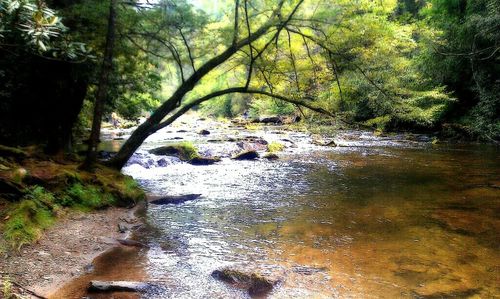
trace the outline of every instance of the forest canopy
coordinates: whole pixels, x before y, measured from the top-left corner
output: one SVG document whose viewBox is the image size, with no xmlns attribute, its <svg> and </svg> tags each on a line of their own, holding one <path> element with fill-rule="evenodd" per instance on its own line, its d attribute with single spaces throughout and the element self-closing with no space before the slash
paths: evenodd
<svg viewBox="0 0 500 299">
<path fill-rule="evenodd" d="M 251 117 L 267 115 L 300 115 L 310 122 L 339 123 L 385 130 L 439 131 L 476 140 L 493 141 L 500 139 L 499 101 L 500 89 L 500 0 L 328 0 L 272 1 L 268 0 L 196 1 L 0 0 L 0 133 L 2 143 L 13 144 L 41 142 L 56 150 L 68 144 L 76 131 L 89 127 L 93 114 L 92 107 L 101 83 L 104 56 L 110 31 L 110 6 L 114 9 L 112 61 L 103 107 L 105 116 L 116 110 L 122 117 L 133 120 L 141 116 L 150 117 L 136 131 L 123 151 L 122 161 L 149 135 L 173 122 L 179 116 L 193 108 L 212 116 L 235 117 L 249 110 Z"/>
</svg>

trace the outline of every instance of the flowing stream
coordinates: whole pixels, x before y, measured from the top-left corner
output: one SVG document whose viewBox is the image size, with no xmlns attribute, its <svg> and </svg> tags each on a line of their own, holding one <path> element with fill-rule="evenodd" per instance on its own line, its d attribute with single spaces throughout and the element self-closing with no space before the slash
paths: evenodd
<svg viewBox="0 0 500 299">
<path fill-rule="evenodd" d="M 226 267 L 250 273 L 258 273 L 279 282 L 268 298 L 413 298 L 470 297 L 492 298 L 500 296 L 500 239 L 500 167 L 499 150 L 491 146 L 465 145 L 435 145 L 425 136 L 405 136 L 377 137 L 370 133 L 344 132 L 335 138 L 340 147 L 313 146 L 310 134 L 282 130 L 278 127 L 268 127 L 254 132 L 228 124 L 193 121 L 152 135 L 129 162 L 123 171 L 138 180 L 149 194 L 160 195 L 203 194 L 199 199 L 178 205 L 150 205 L 147 214 L 152 230 L 142 238 L 152 247 L 146 254 L 146 269 L 149 276 L 161 286 L 143 297 L 148 298 L 249 298 L 247 292 L 216 280 L 210 276 L 212 271 Z M 194 166 L 172 157 L 156 156 L 147 153 L 147 149 L 184 140 L 191 140 L 203 154 L 223 156 L 221 162 L 207 166 Z M 253 139 L 280 142 L 287 146 L 278 160 L 235 161 L 228 157 L 244 147 L 248 136 Z M 204 137 L 195 132 L 207 127 L 212 133 Z"/>
</svg>

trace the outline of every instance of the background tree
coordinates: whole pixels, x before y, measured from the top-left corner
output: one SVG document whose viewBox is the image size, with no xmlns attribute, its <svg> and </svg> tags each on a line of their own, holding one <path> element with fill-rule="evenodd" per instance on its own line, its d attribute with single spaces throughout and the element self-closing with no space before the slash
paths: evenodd
<svg viewBox="0 0 500 299">
<path fill-rule="evenodd" d="M 94 106 L 93 120 L 91 132 L 88 143 L 87 157 L 81 167 L 87 170 L 91 169 L 96 160 L 97 156 L 98 145 L 100 141 L 100 137 L 101 125 L 105 102 L 107 96 L 109 83 L 113 65 L 113 55 L 115 40 L 116 8 L 117 0 L 110 0 L 109 7 L 109 12 L 107 29 L 105 50 L 103 60 L 100 71 L 99 80 Z"/>
<path fill-rule="evenodd" d="M 46 144 L 48 152 L 54 153 L 62 151 L 71 141 L 71 129 L 76 120 L 86 93 L 88 81 L 88 63 L 90 56 L 85 44 L 74 41 L 67 27 L 63 25 L 57 11 L 51 9 L 42 1 L 30 1 L 0 0 L 0 142 L 4 144 L 21 145 L 40 143 Z"/>
<path fill-rule="evenodd" d="M 432 4 L 421 12 L 426 18 L 423 25 L 440 29 L 437 35 L 432 39 L 426 41 L 426 47 L 422 47 L 420 58 L 422 68 L 427 76 L 436 82 L 446 85 L 454 94 L 458 100 L 454 105 L 444 120 L 455 124 L 454 128 L 473 137 L 477 137 L 487 140 L 500 140 L 500 1 L 496 0 L 458 1 L 446 0 L 448 1 L 428 1 Z"/>
</svg>

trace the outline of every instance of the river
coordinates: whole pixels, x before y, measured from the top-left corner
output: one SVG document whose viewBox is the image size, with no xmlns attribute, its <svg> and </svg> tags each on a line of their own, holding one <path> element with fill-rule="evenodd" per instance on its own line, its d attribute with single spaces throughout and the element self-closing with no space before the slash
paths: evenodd
<svg viewBox="0 0 500 299">
<path fill-rule="evenodd" d="M 225 267 L 263 275 L 279 282 L 268 298 L 429 298 L 477 296 L 483 298 L 500 297 L 500 243 L 500 163 L 498 147 L 483 145 L 433 144 L 427 136 L 411 135 L 378 136 L 365 132 L 340 132 L 335 138 L 340 147 L 314 146 L 311 134 L 285 130 L 281 127 L 266 127 L 256 130 L 248 130 L 226 123 L 196 121 L 160 131 L 149 138 L 124 169 L 125 173 L 133 176 L 149 194 L 160 195 L 203 194 L 199 199 L 178 205 L 150 205 L 147 214 L 151 232 L 141 237 L 150 247 L 146 254 L 145 268 L 148 274 L 160 287 L 144 295 L 145 298 L 250 298 L 245 291 L 216 280 L 210 276 L 211 272 Z M 195 166 L 173 158 L 156 156 L 146 153 L 149 148 L 186 140 L 192 141 L 204 154 L 223 156 L 222 161 L 213 165 Z M 279 154 L 280 160 L 235 161 L 228 157 L 243 145 L 233 140 L 248 137 L 279 142 L 288 146 Z M 204 127 L 212 133 L 204 136 L 195 133 Z"/>
</svg>

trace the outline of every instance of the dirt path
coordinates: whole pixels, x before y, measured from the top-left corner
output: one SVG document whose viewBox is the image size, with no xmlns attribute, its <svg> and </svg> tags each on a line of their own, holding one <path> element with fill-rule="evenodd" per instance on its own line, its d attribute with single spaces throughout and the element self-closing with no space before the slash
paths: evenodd
<svg viewBox="0 0 500 299">
<path fill-rule="evenodd" d="M 115 240 L 127 238 L 133 228 L 141 224 L 134 214 L 137 209 L 108 208 L 108 209 L 89 213 L 77 212 L 72 212 L 46 231 L 40 240 L 34 244 L 22 248 L 19 252 L 3 257 L 0 261 L 0 275 L 9 279 L 43 296 L 52 297 L 54 292 L 62 287 L 65 283 L 78 277 L 87 277 L 86 273 L 94 273 L 97 267 L 92 261 L 101 254 L 118 246 Z M 78 290 L 74 289 L 74 294 L 65 293 L 63 297 L 53 297 L 56 298 L 73 298 L 82 298 L 81 286 Z M 138 249 L 122 248 L 125 257 L 129 257 Z M 119 223 L 122 227 L 127 227 L 127 231 L 123 233 L 119 232 Z"/>
</svg>

